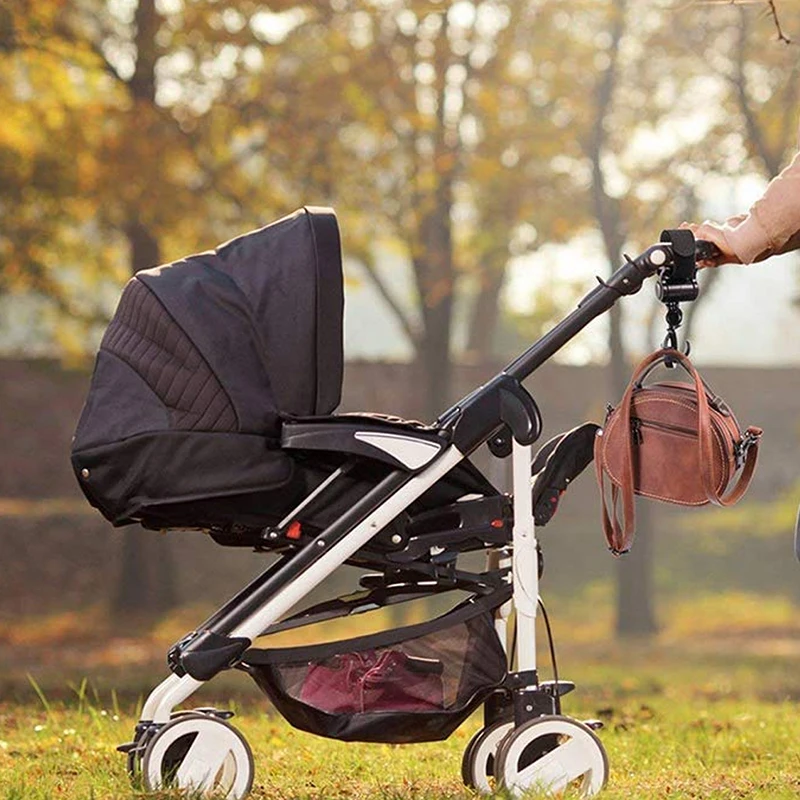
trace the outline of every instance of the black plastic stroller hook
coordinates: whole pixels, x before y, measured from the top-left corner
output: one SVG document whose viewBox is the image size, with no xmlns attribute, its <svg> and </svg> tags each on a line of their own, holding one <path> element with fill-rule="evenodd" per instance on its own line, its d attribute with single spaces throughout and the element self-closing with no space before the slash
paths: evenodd
<svg viewBox="0 0 800 800">
<path fill-rule="evenodd" d="M 667 326 L 667 334 L 662 344 L 663 348 L 679 349 L 677 330 L 684 319 L 678 303 L 695 300 L 700 292 L 696 277 L 696 243 L 692 231 L 688 229 L 671 229 L 662 231 L 660 241 L 671 244 L 671 259 L 660 273 L 656 289 L 657 298 L 667 306 L 666 322 Z M 671 359 L 665 359 L 665 366 L 671 369 L 674 365 Z M 690 345 L 688 340 L 685 344 L 685 354 L 689 355 Z"/>
</svg>

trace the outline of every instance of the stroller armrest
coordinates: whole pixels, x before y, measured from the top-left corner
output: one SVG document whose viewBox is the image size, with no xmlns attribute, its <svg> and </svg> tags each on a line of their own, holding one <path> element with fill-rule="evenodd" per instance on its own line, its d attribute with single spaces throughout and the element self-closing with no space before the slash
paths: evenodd
<svg viewBox="0 0 800 800">
<path fill-rule="evenodd" d="M 593 423 L 585 423 L 569 431 L 558 435 L 543 445 L 532 464 L 534 517 L 537 525 L 541 527 L 548 523 L 555 513 L 561 496 L 571 483 L 593 460 L 594 441 L 600 426 Z"/>
<path fill-rule="evenodd" d="M 281 448 L 289 450 L 318 450 L 362 456 L 386 463 L 397 469 L 415 472 L 427 466 L 449 443 L 446 434 L 437 429 L 397 418 L 366 414 L 348 414 L 336 416 L 310 417 L 288 420 L 283 423 L 281 435 Z"/>
</svg>

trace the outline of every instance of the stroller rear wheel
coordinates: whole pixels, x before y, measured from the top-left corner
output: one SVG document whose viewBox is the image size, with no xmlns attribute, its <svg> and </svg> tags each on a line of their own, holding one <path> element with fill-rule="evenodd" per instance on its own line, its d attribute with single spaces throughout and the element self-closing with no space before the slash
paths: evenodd
<svg viewBox="0 0 800 800">
<path fill-rule="evenodd" d="M 465 750 L 462 762 L 462 778 L 465 785 L 483 794 L 491 794 L 497 787 L 497 782 L 493 780 L 495 775 L 495 766 L 497 749 L 504 738 L 513 730 L 514 724 L 509 721 L 499 721 L 480 730 L 472 737 Z"/>
<path fill-rule="evenodd" d="M 251 790 L 254 774 L 254 762 L 250 748 L 243 736 L 233 727 L 219 718 L 204 713 L 188 713 L 176 717 L 157 732 L 147 745 L 141 766 L 143 788 L 150 791 L 168 789 L 175 789 L 189 793 L 194 798 L 212 797 L 230 800 L 243 800 Z"/>
<path fill-rule="evenodd" d="M 519 796 L 531 789 L 536 789 L 549 795 L 558 796 L 570 786 L 576 786 L 580 797 L 593 797 L 603 789 L 608 779 L 608 760 L 603 745 L 589 727 L 575 720 L 561 716 L 543 716 L 525 723 L 508 734 L 499 745 L 494 768 L 496 780 L 514 796 Z"/>
</svg>

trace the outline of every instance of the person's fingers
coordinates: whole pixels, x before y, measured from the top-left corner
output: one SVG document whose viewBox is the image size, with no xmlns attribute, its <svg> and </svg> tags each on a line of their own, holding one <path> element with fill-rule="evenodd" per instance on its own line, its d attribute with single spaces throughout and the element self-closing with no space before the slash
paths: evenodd
<svg viewBox="0 0 800 800">
<path fill-rule="evenodd" d="M 720 254 L 712 259 L 706 259 L 698 260 L 697 264 L 698 268 L 714 268 L 729 263 L 739 263 L 739 260 L 728 244 L 724 231 L 721 226 L 707 219 L 701 224 L 683 222 L 680 227 L 690 229 L 697 240 L 711 241 L 718 249 Z"/>
</svg>

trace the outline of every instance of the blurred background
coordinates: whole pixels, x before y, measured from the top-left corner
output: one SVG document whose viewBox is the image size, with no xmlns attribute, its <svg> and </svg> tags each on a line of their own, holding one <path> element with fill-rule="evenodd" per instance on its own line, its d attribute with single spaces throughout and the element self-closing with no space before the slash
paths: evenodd
<svg viewBox="0 0 800 800">
<path fill-rule="evenodd" d="M 6 0 L 0 7 L 0 366 L 0 684 L 15 692 L 29 673 L 44 681 L 163 664 L 164 649 L 265 567 L 268 556 L 218 547 L 201 534 L 114 530 L 84 502 L 70 469 L 69 444 L 88 386 L 94 354 L 122 287 L 133 272 L 208 248 L 308 204 L 335 206 L 342 230 L 346 277 L 344 410 L 379 411 L 428 421 L 495 372 L 572 309 L 596 281 L 658 239 L 661 228 L 744 212 L 796 151 L 800 116 L 800 7 L 790 0 L 715 3 L 686 0 L 273 0 Z M 800 493 L 800 276 L 796 254 L 755 266 L 704 271 L 700 299 L 688 310 L 682 334 L 691 339 L 694 359 L 743 423 L 765 428 L 760 467 L 747 499 L 734 509 L 692 511 L 642 503 L 634 552 L 616 562 L 604 547 L 595 479 L 587 473 L 569 491 L 555 520 L 541 534 L 546 560 L 544 593 L 562 621 L 560 639 L 604 643 L 620 638 L 667 642 L 687 634 L 722 643 L 731 635 L 800 655 L 800 565 L 793 560 L 792 530 Z M 663 310 L 648 287 L 590 327 L 528 382 L 546 418 L 545 438 L 586 420 L 602 421 L 606 403 L 619 400 L 634 363 L 664 339 Z M 503 487 L 508 465 L 481 452 L 475 460 Z"/>
</svg>

